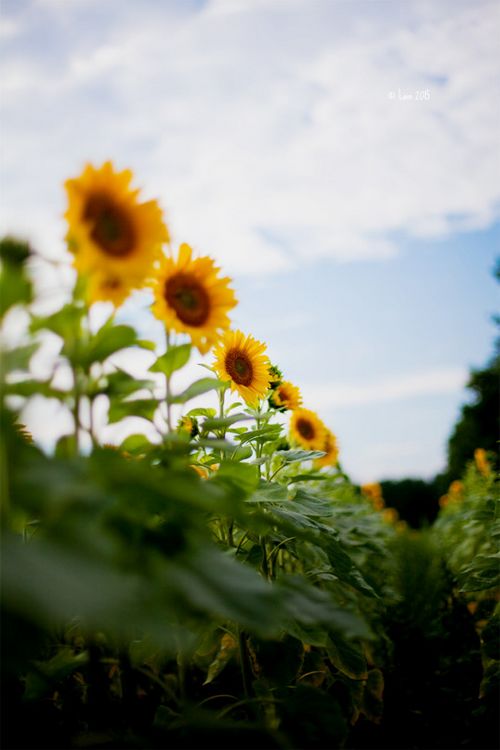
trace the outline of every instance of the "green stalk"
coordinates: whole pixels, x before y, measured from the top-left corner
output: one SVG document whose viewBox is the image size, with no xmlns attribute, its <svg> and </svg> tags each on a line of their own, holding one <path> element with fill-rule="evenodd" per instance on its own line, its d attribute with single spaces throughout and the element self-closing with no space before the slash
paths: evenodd
<svg viewBox="0 0 500 750">
<path fill-rule="evenodd" d="M 74 387 L 73 394 L 74 398 L 73 409 L 74 428 L 75 448 L 76 455 L 79 453 L 80 419 L 80 409 L 81 397 L 79 375 L 76 364 L 72 367 L 74 382 Z"/>
<path fill-rule="evenodd" d="M 169 433 L 173 432 L 172 431 L 172 425 L 171 406 L 170 402 L 171 390 L 171 384 L 170 375 L 166 374 L 165 376 L 166 384 L 166 396 L 167 418 L 167 428 Z M 166 350 L 168 351 L 170 347 L 170 334 L 167 328 L 166 330 Z"/>
<path fill-rule="evenodd" d="M 240 659 L 240 664 L 243 687 L 245 698 L 249 698 L 250 694 L 251 676 L 251 672 L 248 652 L 248 648 L 244 631 L 240 630 L 238 634 L 239 653 Z"/>
</svg>

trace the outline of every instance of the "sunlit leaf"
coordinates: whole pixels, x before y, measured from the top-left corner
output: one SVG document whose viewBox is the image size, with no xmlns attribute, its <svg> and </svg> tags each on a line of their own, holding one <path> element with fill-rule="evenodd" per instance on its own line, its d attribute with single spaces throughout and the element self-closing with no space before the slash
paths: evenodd
<svg viewBox="0 0 500 750">
<path fill-rule="evenodd" d="M 174 372 L 182 368 L 189 360 L 191 352 L 191 344 L 183 344 L 176 346 L 172 346 L 163 354 L 157 359 L 149 369 L 152 372 L 159 372 L 169 376 Z"/>
<path fill-rule="evenodd" d="M 202 378 L 193 383 L 181 393 L 175 396 L 172 396 L 168 399 L 170 403 L 177 403 L 182 404 L 195 397 L 203 394 L 212 390 L 220 390 L 226 387 L 226 382 L 213 378 Z"/>
</svg>

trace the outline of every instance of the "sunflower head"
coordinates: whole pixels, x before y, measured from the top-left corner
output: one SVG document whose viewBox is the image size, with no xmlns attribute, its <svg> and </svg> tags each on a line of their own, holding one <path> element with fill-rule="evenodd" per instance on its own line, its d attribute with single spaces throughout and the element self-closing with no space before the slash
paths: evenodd
<svg viewBox="0 0 500 750">
<path fill-rule="evenodd" d="M 293 410 L 298 409 L 302 403 L 302 399 L 299 388 L 288 381 L 282 381 L 271 390 L 268 401 L 270 406 L 275 409 L 280 411 Z"/>
<path fill-rule="evenodd" d="M 254 405 L 267 394 L 269 386 L 269 361 L 265 353 L 266 345 L 258 341 L 250 335 L 245 336 L 240 330 L 235 331 L 227 331 L 214 350 L 215 359 L 214 368 L 219 378 L 229 383 L 232 390 L 237 391 L 248 405 Z"/>
<path fill-rule="evenodd" d="M 382 495 L 382 489 L 380 483 L 370 483 L 362 486 L 361 489 L 362 494 L 372 503 L 373 507 L 377 510 L 381 510 L 385 505 Z"/>
<path fill-rule="evenodd" d="M 336 436 L 329 430 L 327 430 L 324 443 L 322 449 L 325 453 L 325 455 L 315 460 L 314 463 L 315 467 L 319 468 L 337 464 L 339 451 Z"/>
<path fill-rule="evenodd" d="M 274 390 L 283 380 L 283 375 L 281 369 L 277 365 L 271 364 L 269 370 L 270 375 L 269 380 L 269 387 Z"/>
<path fill-rule="evenodd" d="M 109 160 L 98 170 L 88 163 L 80 177 L 66 181 L 65 186 L 68 198 L 68 206 L 65 216 L 68 223 L 67 242 L 75 257 L 74 264 L 78 271 L 91 276 L 96 273 L 101 274 L 101 281 L 95 283 L 94 292 L 98 299 L 117 299 L 110 280 L 118 280 L 121 287 L 135 288 L 143 286 L 145 278 L 151 273 L 152 266 L 160 251 L 162 243 L 169 240 L 168 231 L 163 221 L 160 208 L 155 201 L 140 203 L 138 199 L 138 190 L 131 190 L 132 171 L 116 172 Z M 105 298 L 106 288 L 110 288 L 110 296 Z"/>
<path fill-rule="evenodd" d="M 327 430 L 323 422 L 313 411 L 299 407 L 292 412 L 290 423 L 290 434 L 292 441 L 298 444 L 307 450 L 322 450 L 325 443 L 326 435 Z"/>
<path fill-rule="evenodd" d="M 182 416 L 179 420 L 177 424 L 177 431 L 181 434 L 187 434 L 191 438 L 195 438 L 199 433 L 199 428 L 197 420 L 194 418 L 186 416 Z"/>
<path fill-rule="evenodd" d="M 477 469 L 483 476 L 487 476 L 491 473 L 491 469 L 486 450 L 482 448 L 477 448 L 474 452 L 474 456 L 475 464 Z"/>
<path fill-rule="evenodd" d="M 464 488 L 463 482 L 459 480 L 454 480 L 450 485 L 448 489 L 448 496 L 451 501 L 455 502 L 459 502 L 463 498 Z"/>
<path fill-rule="evenodd" d="M 229 278 L 219 276 L 219 269 L 209 257 L 192 258 L 192 249 L 186 244 L 181 244 L 178 258 L 163 258 L 162 263 L 153 280 L 155 300 L 153 310 L 155 316 L 164 322 L 167 329 L 189 334 L 194 344 L 202 354 L 206 353 L 213 345 L 222 331 L 228 328 L 230 324 L 228 313 L 237 303 Z"/>
<path fill-rule="evenodd" d="M 392 507 L 387 507 L 382 512 L 382 517 L 385 522 L 393 525 L 396 524 L 399 519 L 399 515 L 397 510 Z"/>
<path fill-rule="evenodd" d="M 126 300 L 133 288 L 133 280 L 129 279 L 122 275 L 111 272 L 103 272 L 99 270 L 93 273 L 87 280 L 85 291 L 88 304 L 92 304 L 99 301 L 110 301 L 117 309 Z"/>
</svg>

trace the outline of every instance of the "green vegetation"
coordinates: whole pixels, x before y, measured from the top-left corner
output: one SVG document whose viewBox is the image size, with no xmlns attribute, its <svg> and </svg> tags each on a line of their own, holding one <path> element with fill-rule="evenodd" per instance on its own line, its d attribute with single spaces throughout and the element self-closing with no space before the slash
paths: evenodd
<svg viewBox="0 0 500 750">
<path fill-rule="evenodd" d="M 498 582 L 499 497 L 490 463 L 469 464 L 462 487 L 449 495 L 433 528 L 425 533 L 411 531 L 355 489 L 339 468 L 317 468 L 323 453 L 288 446 L 273 410 L 225 404 L 226 384 L 211 375 L 175 394 L 169 383 L 168 404 L 182 404 L 191 429 L 164 430 L 154 443 L 137 433 L 113 448 L 101 445 L 89 417 L 97 399 L 107 398 L 109 423 L 135 415 L 157 426 L 166 408 L 165 393 L 159 398 L 154 380 L 138 380 L 111 364 L 110 356 L 125 349 L 155 350 L 130 327 L 108 319 L 99 330 L 91 330 L 77 286 L 74 299 L 46 318 L 31 313 L 33 291 L 24 269 L 30 251 L 20 243 L 3 242 L 1 289 L 4 315 L 21 310 L 30 317 L 29 334 L 2 353 L 2 437 L 0 447 L 2 499 L 2 662 L 3 748 L 156 748 L 495 747 L 496 741 Z M 33 396 L 56 399 L 74 414 L 74 432 L 60 439 L 53 455 L 44 454 L 18 421 L 19 409 Z M 47 330 L 61 342 L 55 365 L 64 364 L 73 374 L 69 389 L 34 377 L 30 364 Z M 167 379 L 187 363 L 192 349 L 184 343 L 156 356 L 150 371 Z M 191 398 L 205 393 L 219 400 L 220 408 L 189 408 Z"/>
</svg>

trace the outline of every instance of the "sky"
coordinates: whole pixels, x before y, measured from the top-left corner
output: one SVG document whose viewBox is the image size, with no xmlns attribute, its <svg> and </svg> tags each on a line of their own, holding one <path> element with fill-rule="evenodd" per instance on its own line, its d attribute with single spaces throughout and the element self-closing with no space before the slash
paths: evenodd
<svg viewBox="0 0 500 750">
<path fill-rule="evenodd" d="M 144 198 L 158 198 L 176 244 L 187 240 L 198 254 L 210 254 L 233 279 L 240 303 L 233 315 L 234 324 L 266 341 L 271 358 L 302 390 L 306 407 L 316 410 L 338 437 L 343 466 L 356 482 L 411 476 L 430 477 L 445 466 L 447 438 L 468 395 L 465 386 L 470 368 L 483 366 L 492 352 L 495 329 L 491 318 L 498 308 L 498 287 L 492 274 L 500 244 L 500 55 L 500 4 L 481 0 L 162 0 L 3 0 L 0 19 L 1 193 L 0 231 L 25 235 L 47 259 L 64 259 L 64 180 L 78 175 L 87 161 L 97 165 L 110 158 L 118 169 L 131 167 Z M 159 329 L 147 313 L 148 300 L 139 295 L 125 306 L 119 315 L 153 337 Z M 71 275 L 62 273 L 56 280 L 40 267 L 39 282 L 54 305 Z M 47 411 L 37 403 L 25 416 L 39 440 L 49 439 Z"/>
</svg>

